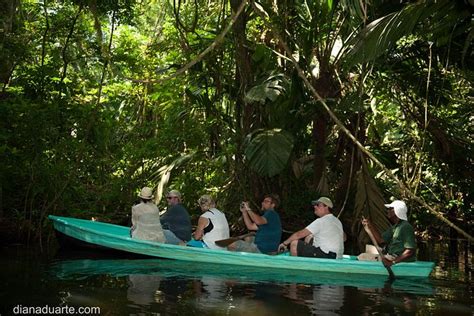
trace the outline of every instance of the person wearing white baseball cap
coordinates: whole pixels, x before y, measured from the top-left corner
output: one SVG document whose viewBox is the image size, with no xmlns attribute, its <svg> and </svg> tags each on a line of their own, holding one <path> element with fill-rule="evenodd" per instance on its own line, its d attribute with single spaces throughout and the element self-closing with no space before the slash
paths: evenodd
<svg viewBox="0 0 474 316">
<path fill-rule="evenodd" d="M 395 214 L 398 218 L 402 220 L 407 221 L 407 207 L 404 201 L 396 200 L 392 202 L 392 203 L 383 205 L 388 209 L 393 209 Z"/>
<path fill-rule="evenodd" d="M 388 218 L 393 225 L 387 230 L 381 234 L 379 232 L 367 219 L 363 219 L 362 223 L 367 232 L 368 229 L 373 233 L 375 240 L 379 245 L 385 245 L 385 254 L 382 259 L 384 265 L 389 267 L 402 261 L 406 261 L 407 262 L 416 260 L 416 244 L 414 230 L 411 224 L 407 220 L 407 207 L 404 201 L 399 200 L 395 200 L 389 204 L 385 204 Z M 363 256 L 358 260 L 362 260 Z"/>
</svg>

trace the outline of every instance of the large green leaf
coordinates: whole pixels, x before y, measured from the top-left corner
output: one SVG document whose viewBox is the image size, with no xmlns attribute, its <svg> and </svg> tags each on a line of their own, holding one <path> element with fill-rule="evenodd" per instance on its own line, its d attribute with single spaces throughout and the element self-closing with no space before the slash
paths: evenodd
<svg viewBox="0 0 474 316">
<path fill-rule="evenodd" d="M 287 82 L 283 74 L 272 74 L 267 78 L 260 84 L 253 87 L 246 93 L 245 98 L 246 102 L 252 103 L 253 102 L 265 103 L 266 100 L 275 101 L 279 96 L 285 92 L 286 88 Z"/>
<path fill-rule="evenodd" d="M 257 134 L 250 142 L 245 151 L 245 154 L 251 168 L 261 175 L 271 177 L 281 172 L 285 168 L 287 164 L 294 145 L 294 140 L 292 135 L 285 131 L 280 129 L 272 129 L 270 130 L 265 130 Z"/>
<path fill-rule="evenodd" d="M 394 47 L 398 40 L 405 36 L 413 34 L 416 28 L 420 26 L 419 32 L 425 34 L 430 34 L 441 27 L 449 33 L 457 22 L 457 18 L 446 18 L 446 15 L 459 18 L 464 17 L 465 13 L 458 8 L 455 1 L 444 0 L 433 2 L 420 1 L 416 3 L 408 5 L 398 12 L 394 12 L 378 19 L 372 22 L 359 32 L 354 34 L 344 45 L 345 49 L 342 60 L 347 69 L 356 64 L 371 61 L 384 54 L 390 49 Z"/>
</svg>

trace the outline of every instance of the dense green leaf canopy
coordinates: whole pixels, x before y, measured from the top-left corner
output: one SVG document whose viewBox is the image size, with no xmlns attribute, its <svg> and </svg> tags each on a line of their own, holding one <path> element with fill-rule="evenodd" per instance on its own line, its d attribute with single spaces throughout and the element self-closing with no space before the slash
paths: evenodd
<svg viewBox="0 0 474 316">
<path fill-rule="evenodd" d="M 184 202 L 194 216 L 200 214 L 195 202 L 202 193 L 215 194 L 220 208 L 226 212 L 234 230 L 240 230 L 238 204 L 243 198 L 258 203 L 264 193 L 274 192 L 282 196 L 282 214 L 285 230 L 297 230 L 314 218 L 308 202 L 322 194 L 330 196 L 349 236 L 361 243 L 367 241 L 359 225 L 361 215 L 371 217 L 380 229 L 388 226 L 382 203 L 392 198 L 406 199 L 410 208 L 409 216 L 421 238 L 458 233 L 445 223 L 465 230 L 472 225 L 473 134 L 472 112 L 474 72 L 472 8 L 471 1 L 356 1 L 298 0 L 291 2 L 190 1 L 83 0 L 51 1 L 9 0 L 0 14 L 0 76 L 2 87 L 0 98 L 0 217 L 18 229 L 16 238 L 42 236 L 47 213 L 98 218 L 127 224 L 130 208 L 140 188 L 147 185 L 157 189 L 160 209 L 166 205 L 160 198 L 170 188 L 183 192 Z M 414 195 L 427 203 L 448 222 L 433 221 L 433 217 Z M 366 157 L 365 150 L 378 159 L 402 184 Z M 328 113 L 328 109 L 365 149 L 358 147 Z M 303 76 L 319 97 L 308 88 Z"/>
</svg>

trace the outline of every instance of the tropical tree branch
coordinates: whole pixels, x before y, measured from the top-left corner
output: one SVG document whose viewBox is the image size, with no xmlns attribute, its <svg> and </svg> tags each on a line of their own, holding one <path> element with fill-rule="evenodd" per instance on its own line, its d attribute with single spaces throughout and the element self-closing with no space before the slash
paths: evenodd
<svg viewBox="0 0 474 316">
<path fill-rule="evenodd" d="M 178 70 L 174 73 L 164 78 L 156 79 L 133 79 L 129 78 L 132 82 L 145 83 L 160 83 L 171 79 L 177 77 L 185 72 L 193 66 L 199 62 L 209 53 L 219 45 L 221 44 L 227 34 L 231 29 L 233 25 L 247 4 L 247 0 L 243 0 L 235 14 L 231 17 L 231 21 L 221 33 L 215 38 L 214 42 L 210 45 L 203 51 L 194 59 Z"/>
</svg>

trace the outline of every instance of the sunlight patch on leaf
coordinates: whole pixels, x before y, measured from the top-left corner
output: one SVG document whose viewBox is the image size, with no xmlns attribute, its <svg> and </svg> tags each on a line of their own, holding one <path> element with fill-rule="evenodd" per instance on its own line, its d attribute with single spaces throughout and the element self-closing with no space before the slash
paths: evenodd
<svg viewBox="0 0 474 316">
<path fill-rule="evenodd" d="M 266 79 L 260 84 L 253 87 L 249 90 L 245 96 L 245 101 L 249 103 L 256 102 L 262 103 L 262 104 L 266 102 L 266 100 L 275 101 L 279 96 L 285 92 L 285 79 L 283 74 L 278 74 L 276 75 L 272 75 Z"/>
</svg>

